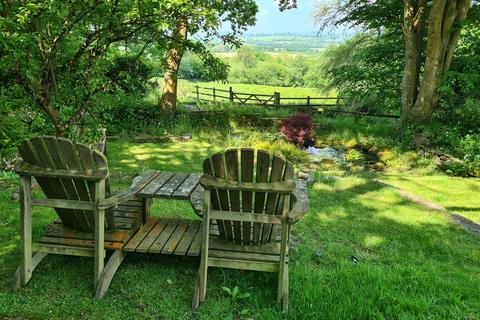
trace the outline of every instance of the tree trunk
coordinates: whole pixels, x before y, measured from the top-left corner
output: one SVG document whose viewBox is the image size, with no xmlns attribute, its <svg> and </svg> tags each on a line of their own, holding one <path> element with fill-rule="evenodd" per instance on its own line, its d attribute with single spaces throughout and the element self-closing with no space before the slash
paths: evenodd
<svg viewBox="0 0 480 320">
<path fill-rule="evenodd" d="M 419 10 L 423 1 L 419 1 L 418 6 L 414 6 L 415 1 L 405 0 L 404 23 L 405 45 L 405 56 L 406 60 L 402 88 L 402 101 L 401 118 L 404 122 L 425 122 L 430 119 L 438 104 L 439 99 L 438 90 L 441 74 L 449 69 L 450 64 L 453 54 L 458 42 L 461 30 L 460 24 L 465 17 L 470 7 L 470 0 L 437 0 L 433 1 L 428 20 L 427 41 L 425 56 L 425 61 L 422 75 L 420 60 L 422 49 L 414 39 L 421 41 L 411 30 L 412 22 L 417 34 L 425 19 L 425 15 Z M 423 2 L 423 13 L 426 7 Z"/>
<path fill-rule="evenodd" d="M 420 73 L 421 59 L 421 54 L 422 50 L 425 25 L 425 20 L 426 0 L 422 0 L 416 5 L 414 0 L 404 0 L 404 20 L 402 28 L 403 30 L 405 46 L 405 63 L 402 81 L 401 92 L 402 90 L 401 100 L 402 104 L 401 117 L 402 124 L 406 121 L 406 115 L 408 115 L 415 101 L 415 98 L 418 92 L 418 86 Z"/>
<path fill-rule="evenodd" d="M 165 65 L 164 84 L 162 94 L 161 102 L 160 102 L 162 110 L 167 111 L 172 111 L 176 109 L 177 97 L 177 92 L 178 72 L 183 55 L 185 50 L 183 42 L 187 39 L 188 27 L 188 23 L 186 17 L 178 19 L 174 33 L 173 47 L 167 53 Z"/>
</svg>

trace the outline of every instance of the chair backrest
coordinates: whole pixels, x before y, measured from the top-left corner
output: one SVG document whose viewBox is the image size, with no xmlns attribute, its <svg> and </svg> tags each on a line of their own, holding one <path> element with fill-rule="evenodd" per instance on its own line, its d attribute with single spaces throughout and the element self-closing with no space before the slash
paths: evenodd
<svg viewBox="0 0 480 320">
<path fill-rule="evenodd" d="M 282 157 L 275 155 L 271 156 L 268 151 L 243 148 L 241 149 L 231 149 L 215 154 L 203 162 L 203 169 L 205 174 L 229 181 L 267 183 L 293 180 L 294 172 L 293 166 Z M 234 212 L 282 215 L 283 211 L 284 194 L 272 192 L 261 192 L 215 189 L 211 193 L 211 206 L 213 210 L 217 210 Z M 244 245 L 255 245 L 270 242 L 276 238 L 278 230 L 272 224 L 260 222 L 245 222 L 217 219 L 220 237 Z"/>
<path fill-rule="evenodd" d="M 19 152 L 23 160 L 23 164 L 26 169 L 21 174 L 33 175 L 48 199 L 78 200 L 83 201 L 95 202 L 95 181 L 82 177 L 69 176 L 61 175 L 56 176 L 54 172 L 63 172 L 91 174 L 99 171 L 103 172 L 106 178 L 108 177 L 108 167 L 106 158 L 101 152 L 94 150 L 83 144 L 79 143 L 73 143 L 71 140 L 59 137 L 49 136 L 43 136 L 26 140 L 19 147 Z M 89 210 L 74 209 L 54 208 L 64 225 L 76 230 L 84 232 L 93 232 L 95 227 L 95 219 L 94 212 Z M 38 168 L 44 169 L 53 174 L 46 176 L 39 174 Z M 28 169 L 29 164 L 35 169 L 29 174 Z"/>
</svg>

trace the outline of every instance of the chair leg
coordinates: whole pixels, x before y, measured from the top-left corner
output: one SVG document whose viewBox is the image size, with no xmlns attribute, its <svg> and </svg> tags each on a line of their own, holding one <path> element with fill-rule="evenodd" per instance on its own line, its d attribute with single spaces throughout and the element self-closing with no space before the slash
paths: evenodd
<svg viewBox="0 0 480 320">
<path fill-rule="evenodd" d="M 14 276 L 12 290 L 10 291 L 14 292 L 18 291 L 21 287 L 26 285 L 26 283 L 22 285 L 21 282 L 21 278 L 22 266 L 19 266 Z M 47 256 L 47 253 L 35 253 L 32 258 L 32 262 L 31 271 L 33 272 L 38 265 L 43 259 L 43 258 Z"/>
<path fill-rule="evenodd" d="M 283 289 L 282 306 L 282 310 L 284 313 L 288 313 L 289 295 L 289 280 L 288 263 L 285 264 L 284 279 Z"/>
<path fill-rule="evenodd" d="M 200 302 L 200 287 L 199 282 L 200 284 L 200 279 L 198 275 L 195 283 L 194 293 L 192 301 L 192 309 L 198 309 Z"/>
<path fill-rule="evenodd" d="M 21 244 L 21 255 L 20 278 L 20 285 L 25 286 L 31 278 L 33 269 L 32 256 L 32 202 L 31 197 L 32 193 L 31 184 L 31 176 L 21 176 L 20 197 L 20 220 L 21 230 L 20 234 Z"/>
<path fill-rule="evenodd" d="M 95 296 L 96 299 L 102 299 L 108 290 L 114 275 L 126 256 L 127 252 L 120 250 L 115 250 L 115 251 L 110 258 L 108 262 L 100 275 L 96 289 Z"/>
</svg>

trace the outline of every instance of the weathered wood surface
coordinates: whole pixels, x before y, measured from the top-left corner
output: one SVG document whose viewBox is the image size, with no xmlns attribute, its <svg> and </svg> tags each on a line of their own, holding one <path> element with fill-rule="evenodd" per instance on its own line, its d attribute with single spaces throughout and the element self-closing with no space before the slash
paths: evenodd
<svg viewBox="0 0 480 320">
<path fill-rule="evenodd" d="M 201 234 L 201 221 L 197 220 L 163 217 L 150 217 L 147 221 L 123 248 L 124 251 L 131 252 L 139 252 L 143 253 L 187 256 L 197 256 L 200 254 Z"/>
<path fill-rule="evenodd" d="M 113 211 L 115 224 L 116 228 L 111 230 L 107 228 L 104 233 L 104 249 L 117 250 L 122 249 L 127 242 L 133 236 L 140 225 L 142 205 L 137 199 L 125 202 Z M 46 244 L 64 246 L 88 248 L 94 248 L 95 236 L 94 232 L 84 232 L 75 230 L 64 225 L 63 223 L 57 221 L 50 224 L 39 242 L 41 244 Z M 123 211 L 127 208 L 128 211 Z"/>
<path fill-rule="evenodd" d="M 143 198 L 161 198 L 168 199 L 170 198 L 184 200 L 188 200 L 194 192 L 198 189 L 199 181 L 201 174 L 197 173 L 182 173 L 162 172 L 156 171 L 157 176 L 136 193 Z M 200 192 L 203 189 L 199 189 Z"/>
<path fill-rule="evenodd" d="M 294 224 L 300 220 L 307 212 L 309 207 L 309 203 L 307 183 L 307 179 L 297 178 L 295 181 L 296 186 L 292 193 L 292 199 L 291 210 L 289 214 L 289 223 Z M 203 187 L 199 184 L 192 193 L 190 200 L 192 207 L 196 214 L 200 216 L 202 215 L 203 195 Z M 251 212 L 251 192 L 243 192 L 242 199 L 246 204 L 242 204 L 243 212 Z M 244 222 L 244 236 L 248 235 L 249 229 L 248 224 Z M 248 236 L 245 238 L 248 239 Z"/>
<path fill-rule="evenodd" d="M 308 198 L 306 194 L 306 184 L 301 182 L 296 186 L 293 166 L 281 157 L 275 155 L 271 156 L 267 151 L 247 149 L 231 149 L 212 156 L 203 163 L 204 174 L 199 182 L 204 189 L 203 202 L 198 199 L 200 192 L 193 191 L 191 198 L 192 207 L 203 212 L 201 263 L 192 301 L 192 305 L 195 309 L 205 299 L 208 267 L 217 267 L 274 272 L 278 273 L 277 301 L 285 312 L 288 308 L 288 244 L 290 236 L 290 224 L 298 220 L 308 210 Z"/>
<path fill-rule="evenodd" d="M 172 196 L 174 193 L 187 178 L 189 174 L 181 173 L 177 173 L 171 178 L 169 180 L 166 184 L 155 193 L 158 197 L 164 197 L 168 198 Z"/>
</svg>

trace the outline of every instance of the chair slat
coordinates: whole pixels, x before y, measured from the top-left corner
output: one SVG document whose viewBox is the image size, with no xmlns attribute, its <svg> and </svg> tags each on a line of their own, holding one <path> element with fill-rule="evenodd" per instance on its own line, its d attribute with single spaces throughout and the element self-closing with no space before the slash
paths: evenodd
<svg viewBox="0 0 480 320">
<path fill-rule="evenodd" d="M 84 170 L 93 169 L 95 168 L 95 164 L 93 158 L 93 154 L 92 156 L 93 151 L 85 145 L 78 143 L 76 145 L 77 151 L 82 167 Z M 95 183 L 93 182 L 88 182 L 87 180 L 86 184 L 91 198 L 94 198 L 95 192 Z M 93 215 L 91 216 L 87 216 L 87 220 L 88 219 L 90 224 L 94 226 L 95 224 L 95 220 Z"/>
<path fill-rule="evenodd" d="M 32 147 L 37 156 L 39 163 L 36 164 L 48 168 L 56 168 L 46 146 L 52 144 L 53 137 L 39 137 L 30 139 Z M 71 209 L 66 209 L 54 208 L 64 224 L 72 228 L 86 232 L 90 231 L 89 226 L 87 225 L 83 225 L 77 220 L 75 210 Z M 48 191 L 47 197 L 58 199 L 69 199 L 68 194 L 63 183 L 62 179 L 56 178 L 47 178 L 50 182 L 52 189 Z"/>
<path fill-rule="evenodd" d="M 261 150 L 260 149 L 257 153 L 256 178 L 256 182 L 268 182 L 269 169 L 270 165 L 270 156 L 268 152 Z M 264 192 L 255 192 L 254 209 L 254 213 L 264 213 L 266 193 Z M 261 237 L 261 231 L 262 223 L 254 223 L 253 234 L 253 244 L 259 244 Z"/>
<path fill-rule="evenodd" d="M 225 152 L 226 176 L 227 180 L 239 181 L 238 158 L 238 149 L 230 149 Z M 230 211 L 240 211 L 240 192 L 233 190 L 228 191 L 229 195 L 230 203 Z M 242 228 L 241 222 L 233 221 L 233 237 L 234 241 L 238 244 L 242 244 L 242 236 L 241 232 Z"/>
<path fill-rule="evenodd" d="M 43 138 L 44 144 L 49 154 L 55 169 L 67 170 L 71 169 L 67 165 L 57 139 L 47 138 Z M 60 180 L 62 183 L 67 196 L 67 199 L 72 200 L 82 200 L 78 194 L 74 183 L 74 179 L 61 178 Z M 90 225 L 86 215 L 89 212 L 91 213 L 93 211 L 87 211 L 74 209 L 72 219 L 75 219 L 78 226 L 82 226 L 87 230 L 93 230 L 93 226 Z M 71 149 L 66 152 L 73 152 L 73 145 Z"/>
<path fill-rule="evenodd" d="M 241 169 L 241 182 L 253 182 L 254 168 L 254 149 L 241 149 L 241 159 L 240 163 Z M 245 191 L 241 193 L 242 199 L 242 204 L 241 208 L 242 212 L 252 212 L 252 192 Z M 243 222 L 243 244 L 250 245 L 252 240 L 251 235 L 251 222 Z"/>
<path fill-rule="evenodd" d="M 226 178 L 224 153 L 218 153 L 211 157 L 212 165 L 215 177 L 224 179 Z M 229 203 L 228 192 L 224 190 L 217 190 L 218 197 L 220 205 L 221 210 L 229 211 Z M 231 221 L 223 220 L 224 228 L 226 235 L 227 239 L 233 240 L 233 236 L 232 225 Z"/>
<path fill-rule="evenodd" d="M 270 182 L 275 182 L 282 181 L 284 176 L 285 162 L 282 158 L 274 155 L 273 157 L 270 178 Z M 283 205 L 283 195 L 276 193 L 268 193 L 267 198 L 265 212 L 267 214 L 277 214 L 277 205 L 281 202 Z M 270 241 L 272 228 L 273 226 L 270 224 L 263 224 L 262 237 L 262 243 L 266 243 Z"/>
</svg>

